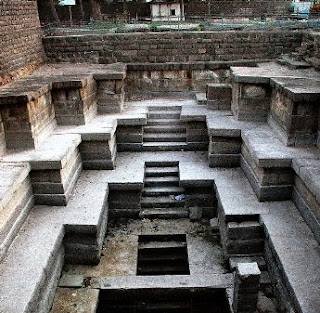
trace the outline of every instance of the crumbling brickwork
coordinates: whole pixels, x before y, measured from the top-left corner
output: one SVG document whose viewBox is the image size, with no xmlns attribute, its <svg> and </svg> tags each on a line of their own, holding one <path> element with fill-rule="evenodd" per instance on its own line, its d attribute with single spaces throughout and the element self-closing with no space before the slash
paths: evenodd
<svg viewBox="0 0 320 313">
<path fill-rule="evenodd" d="M 1 29 L 0 38 L 0 86 L 18 77 L 28 73 L 45 60 L 45 54 L 42 46 L 40 26 L 37 9 L 37 4 L 36 0 L 0 0 L 0 25 Z"/>
<path fill-rule="evenodd" d="M 49 59 L 53 62 L 87 62 L 100 63 L 111 62 L 115 60 L 126 63 L 138 63 L 193 62 L 226 61 L 230 61 L 248 59 L 272 59 L 277 57 L 283 53 L 288 53 L 293 51 L 300 46 L 302 39 L 302 32 L 290 31 L 231 31 L 227 32 L 185 32 L 163 33 L 144 33 L 116 34 L 77 36 L 55 36 L 44 38 L 44 45 Z"/>
</svg>

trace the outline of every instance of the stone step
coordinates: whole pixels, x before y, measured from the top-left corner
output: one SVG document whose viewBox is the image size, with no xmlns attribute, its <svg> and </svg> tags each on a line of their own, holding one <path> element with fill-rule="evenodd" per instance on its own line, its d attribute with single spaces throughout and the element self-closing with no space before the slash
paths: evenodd
<svg viewBox="0 0 320 313">
<path fill-rule="evenodd" d="M 296 60 L 289 55 L 282 55 L 281 57 L 277 59 L 277 62 L 282 65 L 284 65 L 290 68 L 291 69 L 301 69 L 310 68 L 311 66 L 311 64 L 305 61 L 301 60 Z"/>
<path fill-rule="evenodd" d="M 184 194 L 185 190 L 183 187 L 172 187 L 169 186 L 165 187 L 145 187 L 142 192 L 142 195 L 145 196 L 164 196 Z"/>
<path fill-rule="evenodd" d="M 144 134 L 148 133 L 186 133 L 187 129 L 183 126 L 178 126 L 170 125 L 164 126 L 160 125 L 156 126 L 144 126 L 143 131 L 144 129 Z"/>
<path fill-rule="evenodd" d="M 229 255 L 234 255 L 238 256 L 242 255 L 247 256 L 256 255 L 260 255 L 263 253 L 264 249 L 264 239 L 251 239 L 249 240 L 228 240 L 226 241 L 226 245 L 227 251 Z"/>
<path fill-rule="evenodd" d="M 183 150 L 187 148 L 187 143 L 166 142 L 157 143 L 151 142 L 147 142 L 149 143 L 143 143 L 143 151 L 179 151 Z"/>
<path fill-rule="evenodd" d="M 148 133 L 143 135 L 143 141 L 146 142 L 186 142 L 186 134 L 184 133 Z"/>
<path fill-rule="evenodd" d="M 178 166 L 179 164 L 179 162 L 177 161 L 146 161 L 145 163 L 146 167 L 169 167 Z"/>
<path fill-rule="evenodd" d="M 140 215 L 139 213 L 140 218 L 155 219 L 175 219 L 186 218 L 190 215 L 189 214 L 188 210 L 183 208 L 172 208 L 168 209 L 158 208 L 147 209 L 145 208 L 141 210 Z"/>
<path fill-rule="evenodd" d="M 139 264 L 141 264 L 145 263 L 149 264 L 152 262 L 153 264 L 157 264 L 165 262 L 178 262 L 182 260 L 185 260 L 185 255 L 181 254 L 181 249 L 175 249 L 172 251 L 166 251 L 166 253 L 159 253 L 161 248 L 157 248 L 153 250 L 155 251 L 151 251 L 147 253 L 140 253 L 138 258 L 139 260 Z M 186 246 L 185 245 L 183 252 L 184 250 L 185 252 Z"/>
<path fill-rule="evenodd" d="M 143 268 L 139 267 L 138 268 L 139 275 L 180 275 L 189 274 L 189 270 L 186 270 L 186 266 L 185 262 L 169 262 L 169 264 L 164 263 L 160 266 L 157 264 L 150 264 L 149 262 L 148 266 L 144 267 Z"/>
<path fill-rule="evenodd" d="M 162 111 L 154 111 L 156 112 L 148 113 L 148 120 L 153 119 L 180 119 L 180 112 Z"/>
<path fill-rule="evenodd" d="M 233 240 L 243 240 L 252 239 L 263 238 L 264 234 L 263 229 L 260 223 L 256 221 L 246 221 L 239 223 L 235 222 L 231 222 L 227 223 L 227 235 L 228 239 Z"/>
<path fill-rule="evenodd" d="M 144 186 L 147 187 L 166 186 L 179 186 L 179 177 L 175 176 L 167 176 L 165 177 L 146 177 L 144 181 Z"/>
<path fill-rule="evenodd" d="M 153 303 L 142 301 L 144 302 L 139 303 L 138 302 L 136 307 L 138 312 L 143 312 L 147 313 L 152 312 L 168 312 L 177 313 L 190 312 L 191 308 L 191 304 L 190 300 L 181 301 L 173 300 L 169 299 L 168 302 L 151 302 Z"/>
<path fill-rule="evenodd" d="M 184 207 L 185 203 L 185 201 L 183 200 L 179 201 L 174 199 L 174 197 L 166 196 L 161 196 L 159 197 L 142 197 L 141 200 L 141 207 L 144 208 L 160 208 L 179 207 Z"/>
<path fill-rule="evenodd" d="M 149 112 L 152 111 L 181 111 L 181 107 L 179 106 L 149 106 L 148 108 Z"/>
<path fill-rule="evenodd" d="M 153 177 L 174 176 L 178 176 L 179 172 L 179 168 L 176 166 L 172 167 L 146 167 L 145 172 L 145 176 L 148 177 Z"/>
<path fill-rule="evenodd" d="M 171 240 L 169 241 L 159 241 L 155 240 L 153 241 L 143 242 L 139 242 L 139 249 L 140 253 L 143 249 L 144 253 L 147 250 L 151 252 L 156 249 L 156 250 L 160 250 L 160 252 L 176 251 L 180 249 L 185 249 L 187 246 L 186 242 L 180 241 Z"/>
<path fill-rule="evenodd" d="M 147 124 L 147 126 L 166 126 L 179 125 L 183 125 L 183 122 L 179 119 L 148 119 Z"/>
</svg>

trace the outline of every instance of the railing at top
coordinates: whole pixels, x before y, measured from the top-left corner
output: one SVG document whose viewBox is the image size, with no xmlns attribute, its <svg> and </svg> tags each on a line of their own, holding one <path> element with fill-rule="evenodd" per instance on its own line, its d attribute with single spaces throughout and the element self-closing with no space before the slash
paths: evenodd
<svg viewBox="0 0 320 313">
<path fill-rule="evenodd" d="M 171 21 L 153 22 L 148 18 L 139 18 L 123 19 L 119 17 L 104 16 L 104 20 L 94 21 L 80 21 L 43 24 L 42 29 L 43 36 L 62 35 L 76 35 L 94 33 L 98 32 L 107 33 L 137 32 L 172 31 L 204 31 L 227 30 L 257 30 L 280 29 L 320 29 L 320 16 L 313 16 L 313 18 L 306 20 L 293 19 L 289 14 L 275 15 L 263 15 L 258 17 L 246 16 L 205 15 L 201 16 L 190 16 L 184 21 Z"/>
</svg>

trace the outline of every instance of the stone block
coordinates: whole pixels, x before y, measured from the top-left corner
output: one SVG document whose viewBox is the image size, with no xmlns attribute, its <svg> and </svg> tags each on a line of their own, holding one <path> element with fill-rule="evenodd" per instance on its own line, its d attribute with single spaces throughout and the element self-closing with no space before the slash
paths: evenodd
<svg viewBox="0 0 320 313">
<path fill-rule="evenodd" d="M 251 263 L 238 263 L 236 268 L 235 277 L 235 281 L 233 301 L 233 308 L 235 313 L 252 313 L 256 312 L 257 307 L 259 287 L 260 277 L 261 273 L 256 262 Z"/>
<path fill-rule="evenodd" d="M 240 161 L 240 155 L 222 154 L 213 154 L 209 153 L 208 157 L 209 161 L 209 166 L 214 168 L 215 167 L 224 167 L 228 168 L 233 167 L 239 167 Z"/>
<path fill-rule="evenodd" d="M 200 207 L 189 207 L 189 217 L 191 221 L 200 220 L 201 220 L 203 211 L 204 210 Z"/>
<path fill-rule="evenodd" d="M 210 139 L 209 149 L 209 153 L 214 154 L 240 154 L 241 150 L 241 142 L 240 138 L 220 137 L 216 137 L 212 136 Z"/>
<path fill-rule="evenodd" d="M 231 222 L 227 224 L 227 238 L 231 240 L 243 240 L 252 239 L 263 238 L 263 230 L 259 222 L 251 221 L 246 221 L 244 222 L 239 223 L 233 222 Z"/>
<path fill-rule="evenodd" d="M 230 105 L 232 98 L 232 86 L 229 84 L 225 84 L 217 83 L 215 84 L 208 84 L 207 87 L 206 92 L 207 100 L 213 100 L 218 102 L 222 102 Z"/>
</svg>

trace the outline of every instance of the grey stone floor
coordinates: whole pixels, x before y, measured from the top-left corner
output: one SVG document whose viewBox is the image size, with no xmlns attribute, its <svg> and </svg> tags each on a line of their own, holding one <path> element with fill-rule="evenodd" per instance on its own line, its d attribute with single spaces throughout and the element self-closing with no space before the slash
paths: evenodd
<svg viewBox="0 0 320 313">
<path fill-rule="evenodd" d="M 102 256 L 100 263 L 96 266 L 83 266 L 65 265 L 64 274 L 69 275 L 84 275 L 90 277 L 136 276 L 137 265 L 138 236 L 144 234 L 187 234 L 187 239 L 190 275 L 201 274 L 222 274 L 228 272 L 225 266 L 225 262 L 217 233 L 212 232 L 210 228 L 209 221 L 192 222 L 188 219 L 170 220 L 152 220 L 145 219 L 141 220 L 135 220 L 123 221 L 114 225 L 109 225 Z"/>
<path fill-rule="evenodd" d="M 302 220 L 292 201 L 281 202 L 259 203 L 248 181 L 240 168 L 232 169 L 208 168 L 207 152 L 158 152 L 154 153 L 118 153 L 115 170 L 106 171 L 83 171 L 79 180 L 72 199 L 67 207 L 35 206 L 28 218 L 4 261 L 0 266 L 0 313 L 22 312 L 28 306 L 28 301 L 41 283 L 42 275 L 52 255 L 52 251 L 62 244 L 63 226 L 69 223 L 96 224 L 100 213 L 103 195 L 109 183 L 127 184 L 125 183 L 142 184 L 144 177 L 144 161 L 180 161 L 180 179 L 183 184 L 190 182 L 215 181 L 218 189 L 220 199 L 224 204 L 224 210 L 229 214 L 244 214 L 257 213 L 262 214 L 271 241 L 279 253 L 279 258 L 288 274 L 292 290 L 297 291 L 297 297 L 305 313 L 319 313 L 320 277 L 316 267 L 320 259 L 319 247 L 314 240 L 311 233 Z M 75 275 L 87 275 L 91 277 L 134 276 L 136 267 L 137 235 L 147 232 L 164 232 L 171 231 L 188 233 L 190 269 L 193 274 L 224 274 L 226 270 L 219 245 L 213 245 L 206 227 L 199 222 L 195 223 L 186 220 L 152 222 L 144 220 L 132 221 L 126 224 L 110 226 L 105 242 L 104 253 L 101 263 L 95 267 L 79 266 L 65 266 L 65 273 Z M 203 120 L 208 119 L 209 132 L 216 131 L 227 131 L 228 120 L 232 119 L 230 112 L 218 113 L 203 107 L 197 107 L 193 99 L 155 99 L 128 103 L 129 108 L 122 114 L 111 116 L 106 119 L 116 120 L 146 119 L 146 105 L 183 105 L 182 118 L 186 119 L 190 116 Z M 2 163 L 3 175 L 0 179 L 1 194 L 7 193 L 10 183 L 29 170 L 25 165 Z M 64 295 L 69 299 L 79 299 L 86 293 L 93 302 L 89 301 L 87 307 L 64 308 L 68 312 L 94 312 L 97 295 L 96 291 L 86 288 L 82 291 L 72 288 Z M 259 134 L 250 133 L 245 138 L 253 144 L 252 151 L 266 161 L 275 154 L 259 138 Z M 274 158 L 291 162 L 291 148 L 282 147 L 279 142 L 279 151 Z M 256 126 L 232 121 L 233 131 L 256 130 Z M 316 151 L 303 151 L 296 154 L 300 157 L 319 158 Z M 2 158 L 7 162 L 18 162 L 19 158 L 7 154 Z M 99 116 L 95 120 L 102 128 L 106 117 Z M 99 199 L 93 201 L 94 211 L 92 207 L 92 195 L 97 194 L 95 188 L 100 188 L 98 193 Z M 23 161 L 29 160 L 32 151 L 27 154 L 19 155 Z M 220 114 L 224 114 L 224 120 L 227 124 L 217 124 Z M 293 244 L 298 247 L 306 245 L 304 249 L 288 249 Z M 261 130 L 269 132 L 268 124 L 262 124 Z M 292 232 L 298 218 L 300 226 Z M 55 307 L 52 312 L 64 312 Z M 296 252 L 300 253 L 300 257 L 295 257 Z M 272 137 L 268 145 L 274 142 Z M 58 296 L 62 291 L 58 288 Z M 79 210 L 78 205 L 84 209 Z M 264 299 L 267 304 L 269 299 Z"/>
</svg>

